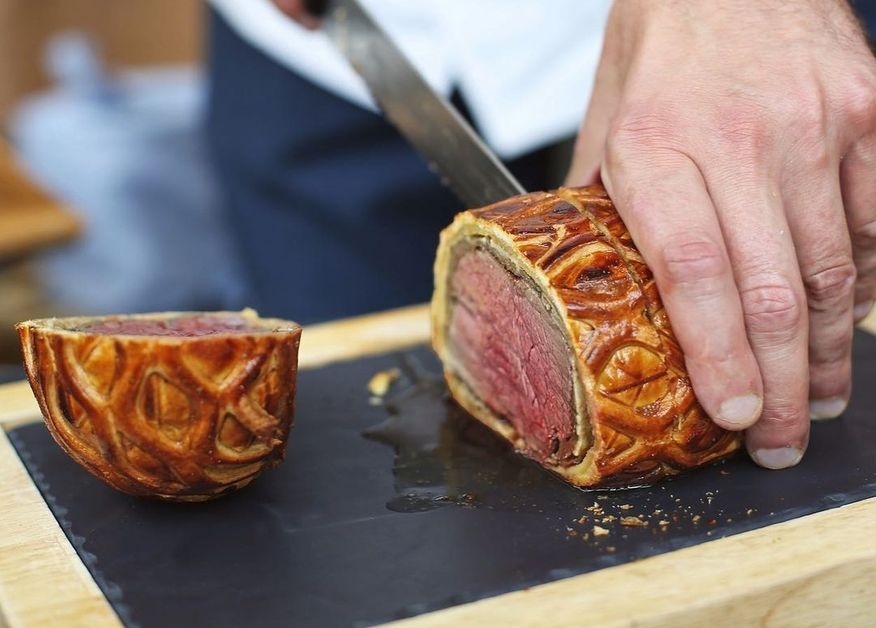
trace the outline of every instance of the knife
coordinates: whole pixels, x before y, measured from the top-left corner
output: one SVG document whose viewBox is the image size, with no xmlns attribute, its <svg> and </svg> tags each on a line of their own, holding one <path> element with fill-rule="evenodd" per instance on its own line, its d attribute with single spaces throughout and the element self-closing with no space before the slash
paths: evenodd
<svg viewBox="0 0 876 628">
<path fill-rule="evenodd" d="M 305 5 L 311 13 L 323 18 L 323 29 L 338 49 L 362 78 L 386 117 L 426 159 L 430 167 L 467 207 L 481 207 L 526 191 L 451 104 L 432 89 L 415 68 L 357 0 L 306 0 Z"/>
</svg>

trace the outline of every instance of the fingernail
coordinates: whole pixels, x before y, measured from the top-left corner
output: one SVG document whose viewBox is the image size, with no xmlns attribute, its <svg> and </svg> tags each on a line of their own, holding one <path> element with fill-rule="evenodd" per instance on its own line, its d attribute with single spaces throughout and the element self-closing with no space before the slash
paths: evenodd
<svg viewBox="0 0 876 628">
<path fill-rule="evenodd" d="M 817 420 L 832 419 L 841 415 L 845 410 L 847 406 L 847 400 L 840 397 L 833 397 L 828 399 L 812 400 L 809 401 L 809 412 L 811 420 Z"/>
<path fill-rule="evenodd" d="M 854 306 L 853 311 L 854 320 L 859 321 L 868 316 L 874 305 L 874 301 L 871 300 L 866 302 L 860 303 Z"/>
<path fill-rule="evenodd" d="M 751 452 L 751 456 L 757 464 L 763 467 L 774 470 L 788 468 L 794 466 L 799 463 L 803 455 L 803 451 L 796 447 L 788 446 L 774 449 L 759 449 Z"/>
<path fill-rule="evenodd" d="M 729 424 L 733 424 L 741 426 L 747 426 L 756 420 L 760 413 L 762 408 L 762 400 L 760 396 L 753 394 L 748 394 L 730 398 L 724 401 L 721 405 L 718 412 L 720 419 Z"/>
</svg>

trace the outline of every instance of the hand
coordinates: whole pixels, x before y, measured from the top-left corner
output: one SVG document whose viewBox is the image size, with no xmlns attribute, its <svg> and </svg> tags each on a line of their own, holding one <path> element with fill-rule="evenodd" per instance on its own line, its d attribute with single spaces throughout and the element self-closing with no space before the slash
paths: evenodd
<svg viewBox="0 0 876 628">
<path fill-rule="evenodd" d="M 273 4 L 285 14 L 306 28 L 313 30 L 319 29 L 320 24 L 320 19 L 311 13 L 308 9 L 306 0 L 272 0 Z"/>
<path fill-rule="evenodd" d="M 852 323 L 868 314 L 876 294 L 876 62 L 847 3 L 840 0 L 728 0 L 720 3 L 697 0 L 617 0 L 611 15 L 592 99 L 577 144 L 568 183 L 585 185 L 600 176 L 652 271 L 683 351 L 697 397 L 715 422 L 731 430 L 747 429 L 747 447 L 755 462 L 772 469 L 792 466 L 800 460 L 808 442 L 809 419 L 837 416 L 850 398 Z"/>
</svg>

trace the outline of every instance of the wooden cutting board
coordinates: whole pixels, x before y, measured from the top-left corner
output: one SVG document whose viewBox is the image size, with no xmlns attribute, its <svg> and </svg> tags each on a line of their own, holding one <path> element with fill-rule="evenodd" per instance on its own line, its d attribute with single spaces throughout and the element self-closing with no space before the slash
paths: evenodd
<svg viewBox="0 0 876 628">
<path fill-rule="evenodd" d="M 876 547 L 867 531 L 876 528 L 876 499 L 867 499 L 809 514 L 715 540 L 705 536 L 689 547 L 655 529 L 656 556 L 619 562 L 610 556 L 626 552 L 618 523 L 604 524 L 618 542 L 598 538 L 594 564 L 583 575 L 553 574 L 549 583 L 505 593 L 475 595 L 483 599 L 407 619 L 413 625 L 630 625 L 738 625 L 742 623 L 864 625 L 876 614 Z M 84 555 L 93 571 L 88 571 L 63 532 L 7 439 L 0 435 L 0 501 L 6 508 L 0 522 L 0 620 L 13 626 L 116 625 L 126 616 L 124 582 L 119 593 L 101 582 L 117 606 L 111 606 L 91 574 L 101 576 L 100 557 Z M 301 362 L 306 369 L 356 357 L 341 368 L 303 373 L 311 391 L 342 372 L 362 378 L 367 369 L 394 362 L 393 356 L 363 360 L 361 356 L 423 343 L 428 333 L 427 314 L 421 307 L 306 329 Z M 444 562 L 464 564 L 460 577 L 476 582 L 493 541 L 488 536 L 475 543 L 484 516 L 512 526 L 522 521 L 542 521 L 546 515 L 525 506 L 510 514 L 494 501 L 494 511 L 459 506 L 378 518 L 381 526 L 427 525 L 439 512 L 452 527 Z M 234 516 L 235 498 L 215 503 L 212 511 L 159 512 L 139 502 L 109 494 L 94 497 L 92 490 L 106 490 L 89 479 L 82 484 L 82 499 L 107 499 L 118 508 L 107 520 L 144 531 L 177 515 L 189 527 L 188 517 L 210 522 L 209 512 Z M 320 462 L 316 458 L 291 475 L 271 477 L 242 493 L 236 503 L 282 513 L 278 499 L 285 481 L 293 492 L 296 477 Z M 0 388 L 0 410 L 5 431 L 38 419 L 28 391 L 22 384 Z M 373 407 L 357 411 L 376 420 L 384 412 L 404 418 L 411 408 L 440 407 L 427 395 L 399 398 L 396 409 Z M 594 513 L 581 510 L 586 522 L 555 531 L 569 542 L 570 553 L 590 542 L 576 536 L 592 528 Z M 303 398 L 298 428 L 301 441 L 314 435 L 316 398 Z M 519 486 L 503 493 L 515 498 L 526 491 L 524 477 L 530 472 L 497 454 L 496 464 L 512 474 Z M 439 541 L 433 533 L 404 551 L 389 545 L 384 558 L 402 561 Z M 707 472 L 726 488 L 739 487 L 742 476 L 753 472 L 740 462 L 726 476 L 717 468 Z M 338 582 L 366 582 L 380 577 L 379 561 L 358 565 L 360 579 L 338 572 Z M 693 482 L 676 482 L 669 486 L 679 497 L 660 496 L 662 508 L 668 510 Z M 483 484 L 471 500 L 488 502 L 491 485 L 509 484 L 507 475 Z M 444 566 L 410 574 L 411 579 L 425 579 L 424 592 L 430 591 L 429 578 L 438 578 Z M 225 547 L 230 560 L 249 561 L 244 538 L 239 546 Z M 94 524 L 84 537 L 113 539 L 114 531 Z M 297 570 L 313 569 L 314 579 L 304 578 L 295 594 L 314 583 L 318 569 L 312 558 L 309 564 L 295 566 Z M 276 546 L 279 554 L 291 523 L 281 517 Z M 355 540 L 356 521 L 342 518 L 343 538 Z M 349 588 L 335 591 L 333 603 L 342 605 L 353 594 Z M 603 503 L 607 511 L 631 500 L 609 497 Z M 343 437 L 362 450 L 360 435 L 344 432 Z M 368 443 L 370 455 L 382 456 L 379 443 Z M 320 516 L 338 503 L 330 500 L 314 513 Z M 295 470 L 296 456 L 276 473 Z M 368 488 L 365 478 L 352 478 L 349 483 Z M 492 474 L 490 458 L 478 472 Z M 295 570 L 284 575 L 289 582 L 302 575 Z M 645 535 L 645 530 L 630 530 L 629 538 Z M 395 589 L 411 589 L 412 583 L 398 582 Z M 373 615 L 360 617 L 366 624 L 380 618 Z M 728 529 L 723 521 L 716 521 L 716 530 Z M 532 529 L 520 527 L 520 539 Z M 710 496 L 701 489 L 704 507 Z M 361 399 L 368 405 L 363 381 Z M 408 609 L 406 615 L 430 609 Z M 827 504 L 839 494 L 826 494 Z M 36 477 L 45 490 L 46 478 Z M 827 425 L 822 434 L 837 430 Z M 589 496 L 581 504 L 597 502 Z M 555 535 L 541 541 L 555 543 Z M 469 601 L 463 594 L 455 603 Z"/>
</svg>

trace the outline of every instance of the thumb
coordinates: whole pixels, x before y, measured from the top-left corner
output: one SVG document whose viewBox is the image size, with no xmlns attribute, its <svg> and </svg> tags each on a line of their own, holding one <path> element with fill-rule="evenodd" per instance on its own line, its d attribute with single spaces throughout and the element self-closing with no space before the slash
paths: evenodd
<svg viewBox="0 0 876 628">
<path fill-rule="evenodd" d="M 608 130 L 619 104 L 621 92 L 621 81 L 617 74 L 616 64 L 607 62 L 604 54 L 596 75 L 596 77 L 587 112 L 577 138 L 570 167 L 564 183 L 569 186 L 579 186 L 597 184 L 600 180 L 600 171 Z"/>
<path fill-rule="evenodd" d="M 605 143 L 621 99 L 629 63 L 629 42 L 616 17 L 618 7 L 616 4 L 607 23 L 602 46 L 602 51 L 594 80 L 586 115 L 579 131 L 572 159 L 572 164 L 566 177 L 566 185 L 572 186 L 583 185 L 592 185 L 599 182 L 599 174 L 605 149 Z"/>
</svg>

